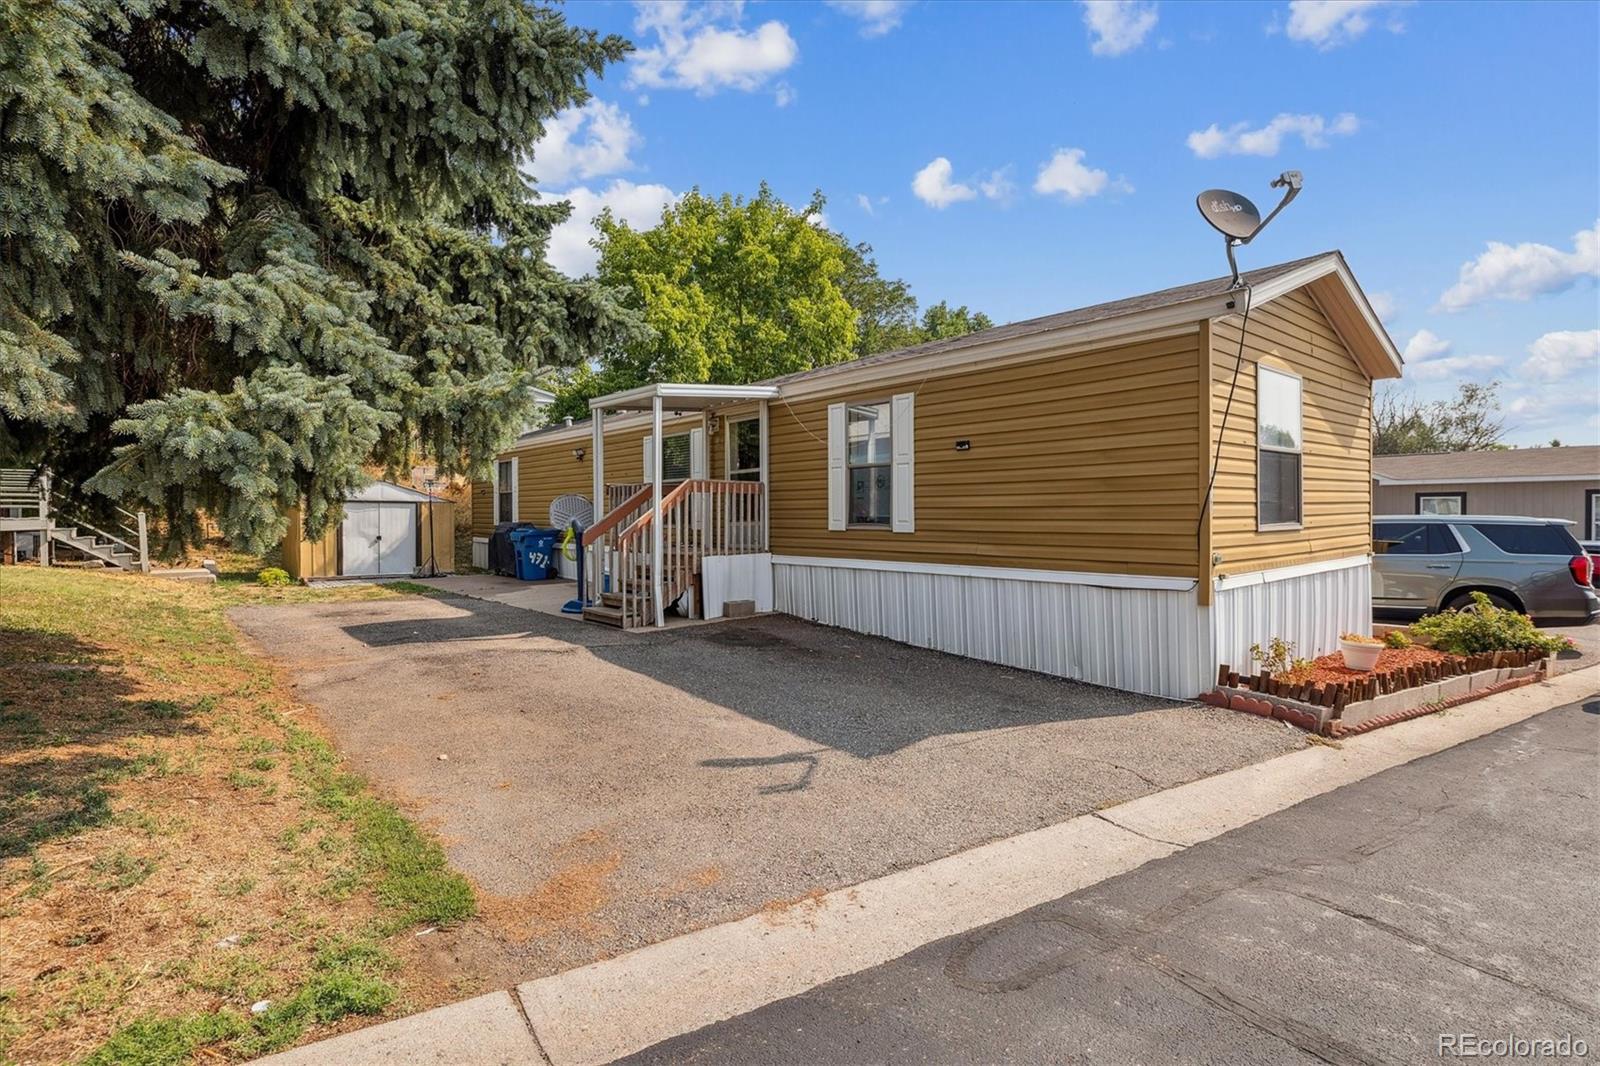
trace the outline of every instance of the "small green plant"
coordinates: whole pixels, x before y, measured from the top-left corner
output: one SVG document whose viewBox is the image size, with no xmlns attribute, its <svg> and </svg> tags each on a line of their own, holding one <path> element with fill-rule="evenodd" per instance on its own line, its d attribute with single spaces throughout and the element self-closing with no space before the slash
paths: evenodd
<svg viewBox="0 0 1600 1066">
<path fill-rule="evenodd" d="M 1250 652 L 1251 659 L 1259 666 L 1261 672 L 1279 676 L 1311 666 L 1310 660 L 1295 656 L 1296 645 L 1279 637 L 1274 637 L 1269 640 L 1265 649 L 1259 643 L 1251 645 Z"/>
<path fill-rule="evenodd" d="M 264 587 L 279 587 L 291 584 L 291 577 L 285 570 L 275 567 L 270 567 L 257 572 L 257 584 Z"/>
<path fill-rule="evenodd" d="M 1395 629 L 1386 633 L 1383 639 L 1386 647 L 1397 650 L 1402 650 L 1410 647 L 1414 644 L 1411 639 L 1403 630 Z"/>
<path fill-rule="evenodd" d="M 1536 651 L 1553 655 L 1572 646 L 1570 639 L 1540 632 L 1528 616 L 1512 610 L 1495 607 L 1487 595 L 1481 592 L 1472 592 L 1472 605 L 1463 609 L 1428 616 L 1412 624 L 1411 630 L 1437 650 L 1458 655 L 1471 655 L 1497 651 Z"/>
</svg>

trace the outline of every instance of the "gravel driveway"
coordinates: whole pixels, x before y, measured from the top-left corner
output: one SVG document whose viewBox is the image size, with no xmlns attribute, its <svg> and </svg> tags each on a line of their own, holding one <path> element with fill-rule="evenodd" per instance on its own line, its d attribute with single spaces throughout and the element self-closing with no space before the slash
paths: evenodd
<svg viewBox="0 0 1600 1066">
<path fill-rule="evenodd" d="M 1252 716 L 1175 703 L 989 665 L 773 615 L 641 636 L 585 625 L 478 599 L 414 597 L 381 602 L 235 608 L 233 620 L 288 669 L 302 697 L 317 706 L 350 762 L 440 832 L 453 862 L 482 887 L 485 921 L 436 939 L 442 960 L 460 970 L 463 987 L 530 978 L 766 908 L 776 922 L 802 916 L 806 897 L 1303 746 L 1304 735 Z"/>
</svg>

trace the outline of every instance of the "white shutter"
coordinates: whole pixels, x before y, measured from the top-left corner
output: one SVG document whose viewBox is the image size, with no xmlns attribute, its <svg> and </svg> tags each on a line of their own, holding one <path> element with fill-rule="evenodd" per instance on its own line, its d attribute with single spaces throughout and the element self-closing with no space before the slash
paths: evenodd
<svg viewBox="0 0 1600 1066">
<path fill-rule="evenodd" d="M 829 405 L 827 412 L 828 483 L 828 530 L 844 530 L 847 525 L 846 494 L 846 406 L 843 402 Z"/>
<path fill-rule="evenodd" d="M 914 531 L 914 392 L 894 395 L 891 404 L 891 445 L 892 467 L 891 498 L 891 530 L 895 533 L 910 533 Z"/>
<path fill-rule="evenodd" d="M 690 429 L 690 479 L 704 479 L 708 477 L 708 455 L 704 430 L 700 427 L 695 427 Z"/>
<path fill-rule="evenodd" d="M 646 434 L 643 439 L 643 474 L 641 480 L 646 484 L 653 482 L 653 435 Z"/>
</svg>

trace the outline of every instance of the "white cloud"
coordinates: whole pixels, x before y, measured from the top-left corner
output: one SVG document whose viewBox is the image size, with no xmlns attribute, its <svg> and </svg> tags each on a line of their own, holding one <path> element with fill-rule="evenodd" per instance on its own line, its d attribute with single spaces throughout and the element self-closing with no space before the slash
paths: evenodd
<svg viewBox="0 0 1600 1066">
<path fill-rule="evenodd" d="M 1462 355 L 1441 357 L 1407 367 L 1407 375 L 1419 380 L 1437 380 L 1476 376 L 1501 367 L 1507 362 L 1503 357 L 1488 355 Z"/>
<path fill-rule="evenodd" d="M 1011 178 L 1011 169 L 1009 165 L 990 172 L 988 176 L 980 181 L 978 187 L 983 196 L 991 200 L 1009 203 L 1016 192 L 1016 187 Z"/>
<path fill-rule="evenodd" d="M 974 199 L 978 194 L 970 185 L 951 181 L 952 163 L 943 156 L 936 158 L 916 173 L 911 184 L 912 190 L 917 197 L 933 208 L 942 209 L 958 202 Z"/>
<path fill-rule="evenodd" d="M 1319 49 L 1328 50 L 1353 41 L 1364 35 L 1371 26 L 1375 16 L 1384 15 L 1386 27 L 1393 33 L 1403 32 L 1404 26 L 1398 10 L 1408 5 L 1404 0 L 1290 0 L 1289 16 L 1285 30 L 1291 40 L 1312 44 Z"/>
<path fill-rule="evenodd" d="M 1403 349 L 1406 377 L 1417 380 L 1440 380 L 1481 373 L 1501 367 L 1506 361 L 1503 357 L 1488 355 L 1451 355 L 1453 344 L 1426 329 L 1420 329 L 1412 336 Z"/>
<path fill-rule="evenodd" d="M 886 34 L 899 26 L 906 10 L 911 6 L 911 0 L 826 0 L 828 6 L 861 22 L 860 31 L 862 37 L 876 37 Z"/>
<path fill-rule="evenodd" d="M 1398 300 L 1393 294 L 1386 291 L 1381 291 L 1368 294 L 1368 301 L 1374 311 L 1382 323 L 1389 324 L 1399 309 Z"/>
<path fill-rule="evenodd" d="M 797 96 L 797 92 L 787 82 L 778 84 L 774 93 L 774 101 L 778 107 L 786 107 L 793 103 Z"/>
<path fill-rule="evenodd" d="M 629 154 L 641 143 L 629 116 L 616 105 L 597 100 L 591 100 L 583 106 L 564 110 L 547 124 L 545 136 L 534 145 L 532 158 L 523 168 L 545 188 L 627 170 L 634 166 Z"/>
<path fill-rule="evenodd" d="M 1081 148 L 1058 149 L 1049 160 L 1042 164 L 1032 187 L 1039 195 L 1056 195 L 1070 202 L 1078 202 L 1108 190 L 1131 194 L 1133 187 L 1118 177 L 1114 182 L 1105 171 L 1087 166 L 1084 162 L 1086 152 Z"/>
<path fill-rule="evenodd" d="M 1425 328 L 1416 332 L 1406 344 L 1403 350 L 1403 356 L 1407 366 L 1446 354 L 1451 350 L 1452 345 Z"/>
<path fill-rule="evenodd" d="M 1600 329 L 1579 331 L 1557 331 L 1546 333 L 1529 345 L 1530 356 L 1520 369 L 1523 375 L 1546 381 L 1557 381 L 1587 369 L 1591 374 L 1600 361 Z M 1590 401 L 1595 400 L 1591 380 Z"/>
<path fill-rule="evenodd" d="M 1091 37 L 1091 52 L 1096 55 L 1119 56 L 1135 49 L 1142 44 L 1157 24 L 1158 16 L 1155 3 L 1142 0 L 1081 0 L 1083 21 Z"/>
<path fill-rule="evenodd" d="M 1185 142 L 1197 157 L 1210 159 L 1225 155 L 1276 156 L 1286 136 L 1299 136 L 1306 148 L 1327 148 L 1330 136 L 1349 136 L 1359 130 L 1360 120 L 1352 113 L 1341 113 L 1330 122 L 1319 115 L 1281 113 L 1264 126 L 1251 130 L 1247 122 L 1236 123 L 1224 129 L 1215 123 L 1204 130 L 1191 132 Z"/>
<path fill-rule="evenodd" d="M 1489 299 L 1527 301 L 1538 295 L 1564 291 L 1585 277 L 1600 277 L 1600 221 L 1594 227 L 1575 234 L 1573 252 L 1563 252 L 1548 245 L 1530 242 L 1513 246 L 1494 241 L 1488 242 L 1486 251 L 1461 267 L 1457 283 L 1441 295 L 1438 306 L 1449 311 L 1458 311 Z"/>
<path fill-rule="evenodd" d="M 873 203 L 870 197 L 865 194 L 856 194 L 856 200 L 858 205 L 863 212 L 872 216 L 875 212 Z"/>
<path fill-rule="evenodd" d="M 597 235 L 592 221 L 608 207 L 615 217 L 635 228 L 651 228 L 659 221 L 662 211 L 678 199 L 678 195 L 662 184 L 637 184 L 617 178 L 599 192 L 582 185 L 560 194 L 550 194 L 550 199 L 565 199 L 573 204 L 572 216 L 552 231 L 547 258 L 555 268 L 573 278 L 592 272 L 599 254 L 589 243 Z"/>
<path fill-rule="evenodd" d="M 741 27 L 742 2 L 721 2 L 693 5 L 686 2 L 641 3 L 636 4 L 635 31 L 642 37 L 654 37 L 654 42 L 635 51 L 629 66 L 629 84 L 635 87 L 689 89 L 704 97 L 725 88 L 754 92 L 797 62 L 799 50 L 785 23 L 772 19 L 749 31 Z"/>
</svg>

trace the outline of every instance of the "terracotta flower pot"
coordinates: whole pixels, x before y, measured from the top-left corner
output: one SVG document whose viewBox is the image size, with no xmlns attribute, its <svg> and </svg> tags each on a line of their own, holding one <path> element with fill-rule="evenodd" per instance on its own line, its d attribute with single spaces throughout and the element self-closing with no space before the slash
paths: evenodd
<svg viewBox="0 0 1600 1066">
<path fill-rule="evenodd" d="M 1365 672 L 1373 670 L 1384 646 L 1378 643 L 1364 643 L 1340 639 L 1340 648 L 1345 664 L 1350 669 Z"/>
</svg>

